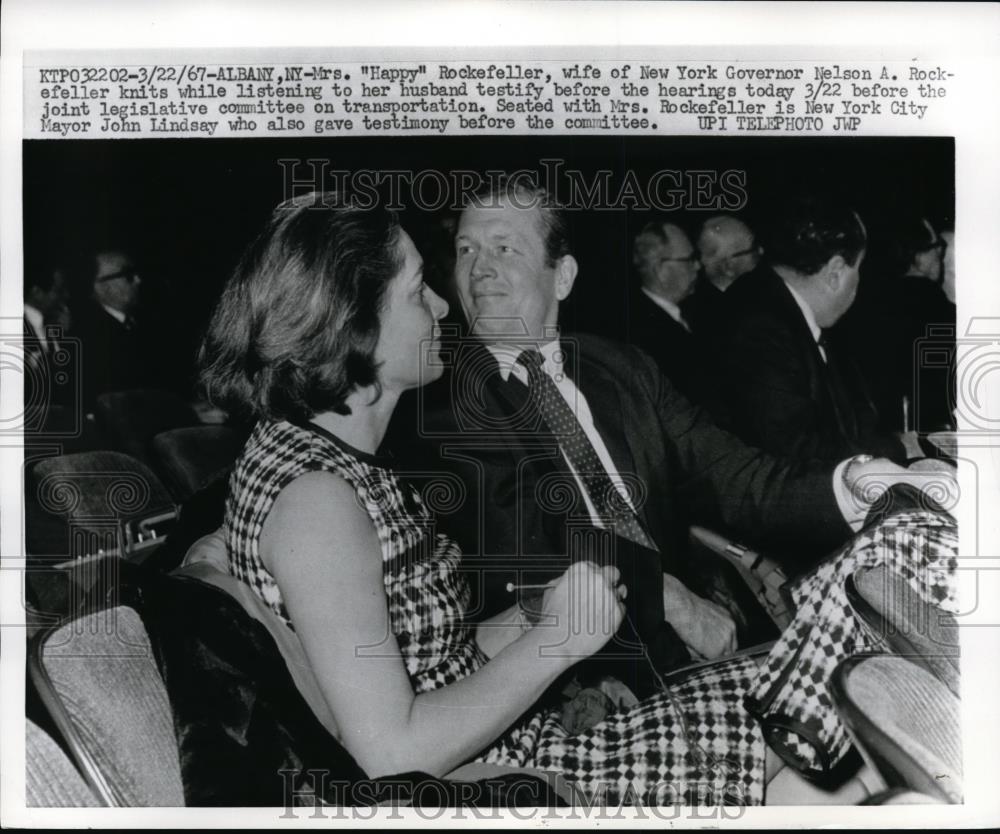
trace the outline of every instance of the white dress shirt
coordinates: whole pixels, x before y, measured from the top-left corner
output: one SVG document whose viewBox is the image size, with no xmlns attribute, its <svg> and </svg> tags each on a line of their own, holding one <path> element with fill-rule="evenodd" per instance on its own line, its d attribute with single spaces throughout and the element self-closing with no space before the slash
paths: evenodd
<svg viewBox="0 0 1000 834">
<path fill-rule="evenodd" d="M 48 350 L 48 345 L 45 332 L 44 319 L 43 313 L 29 304 L 25 303 L 23 307 L 25 320 L 27 320 L 32 330 L 42 345 L 44 350 Z"/>
<path fill-rule="evenodd" d="M 102 305 L 103 309 L 111 316 L 121 324 L 125 325 L 127 321 L 127 317 L 125 313 L 117 309 L 107 305 Z"/>
<path fill-rule="evenodd" d="M 690 327 L 684 319 L 678 305 L 662 297 L 657 295 L 644 286 L 640 288 L 645 295 L 687 331 L 690 332 Z"/>
<path fill-rule="evenodd" d="M 824 363 L 827 361 L 825 351 L 820 342 L 822 334 L 822 330 L 816 322 L 815 315 L 811 308 L 802 296 L 795 290 L 791 284 L 786 281 L 785 284 L 800 310 L 807 324 L 819 351 Z"/>
</svg>

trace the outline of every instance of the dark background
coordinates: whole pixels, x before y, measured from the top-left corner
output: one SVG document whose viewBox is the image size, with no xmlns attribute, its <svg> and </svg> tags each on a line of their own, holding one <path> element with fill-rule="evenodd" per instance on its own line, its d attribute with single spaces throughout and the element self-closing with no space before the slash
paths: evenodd
<svg viewBox="0 0 1000 834">
<path fill-rule="evenodd" d="M 564 169 L 611 170 L 612 193 L 616 193 L 626 171 L 633 171 L 641 183 L 657 170 L 745 170 L 747 203 L 740 213 L 754 228 L 763 228 L 774 205 L 801 191 L 831 190 L 848 197 L 864 219 L 874 247 L 887 224 L 905 213 L 926 216 L 940 227 L 954 223 L 954 143 L 951 138 L 597 137 L 432 137 L 371 139 L 250 139 L 71 141 L 29 141 L 24 143 L 24 223 L 27 266 L 53 259 L 77 264 L 99 246 L 116 246 L 130 251 L 141 269 L 150 307 L 174 325 L 177 362 L 189 362 L 218 292 L 242 251 L 272 209 L 284 196 L 284 172 L 278 159 L 329 159 L 328 170 L 493 170 L 538 169 L 541 159 L 561 159 Z M 615 333 L 630 273 L 630 238 L 651 216 L 649 211 L 574 211 L 574 238 L 581 271 L 571 302 L 563 311 L 563 327 Z M 436 260 L 431 241 L 445 247 L 433 217 L 408 211 L 403 220 L 430 261 Z M 670 219 L 696 233 L 699 222 L 714 212 L 687 210 L 672 211 Z"/>
</svg>

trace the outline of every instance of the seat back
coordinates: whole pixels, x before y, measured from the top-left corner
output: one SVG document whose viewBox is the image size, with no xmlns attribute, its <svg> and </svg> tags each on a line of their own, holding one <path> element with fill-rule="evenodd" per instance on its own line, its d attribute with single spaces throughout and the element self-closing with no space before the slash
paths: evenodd
<svg viewBox="0 0 1000 834">
<path fill-rule="evenodd" d="M 106 805 L 126 807 L 141 806 L 183 806 L 184 802 L 179 757 L 168 696 L 153 657 L 148 637 L 138 614 L 131 608 L 119 606 L 77 618 L 57 629 L 40 633 L 33 639 L 29 654 L 29 670 L 40 696 L 90 788 Z"/>
<path fill-rule="evenodd" d="M 176 394 L 158 389 L 131 389 L 102 394 L 96 398 L 95 413 L 104 435 L 112 449 L 123 452 L 147 464 L 154 464 L 151 448 L 152 439 L 158 434 L 172 428 L 197 425 L 199 420 L 192 407 Z"/>
<path fill-rule="evenodd" d="M 36 724 L 29 720 L 26 723 L 25 752 L 25 801 L 28 808 L 98 807 L 101 803 L 66 754 L 50 736 Z"/>
<path fill-rule="evenodd" d="M 923 666 L 947 686 L 956 697 L 960 697 L 960 649 L 958 624 L 953 616 L 939 608 L 922 600 L 916 591 L 898 574 L 882 566 L 858 572 L 846 580 L 845 590 L 849 602 L 871 633 L 894 654 L 908 658 Z"/>
<path fill-rule="evenodd" d="M 904 658 L 891 655 L 858 655 L 840 662 L 829 684 L 835 705 L 857 746 L 891 788 L 903 788 L 933 797 L 942 802 L 958 803 L 962 801 L 962 761 L 959 699 L 928 671 Z"/>
<path fill-rule="evenodd" d="M 194 426 L 174 429 L 158 434 L 153 438 L 152 445 L 158 471 L 162 473 L 167 484 L 178 503 L 182 503 L 206 486 L 231 466 L 239 454 L 242 444 L 241 436 L 234 430 L 225 426 Z"/>
<path fill-rule="evenodd" d="M 158 524 L 165 524 L 176 515 L 176 506 L 169 493 L 153 472 L 140 461 L 118 452 L 96 451 L 44 458 L 33 467 L 27 479 L 26 499 L 28 550 L 34 552 L 32 539 L 42 539 L 51 545 L 61 537 L 51 529 L 57 527 L 66 543 L 64 554 L 67 560 L 104 553 L 137 554 L 151 543 Z M 44 555 L 62 555 L 49 550 Z"/>
</svg>

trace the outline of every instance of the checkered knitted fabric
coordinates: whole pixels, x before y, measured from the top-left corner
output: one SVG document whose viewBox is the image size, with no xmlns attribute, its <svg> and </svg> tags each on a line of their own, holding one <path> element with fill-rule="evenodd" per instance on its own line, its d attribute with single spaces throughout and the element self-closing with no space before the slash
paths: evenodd
<svg viewBox="0 0 1000 834">
<path fill-rule="evenodd" d="M 225 528 L 231 573 L 246 584 L 294 631 L 276 582 L 260 560 L 259 539 L 263 524 L 281 490 L 306 472 L 327 471 L 343 477 L 355 490 L 359 504 L 366 510 L 378 534 L 391 627 L 398 640 L 400 651 L 415 692 L 429 691 L 457 681 L 478 668 L 485 660 L 462 617 L 470 593 L 458 570 L 461 552 L 447 537 L 434 533 L 434 522 L 415 489 L 401 484 L 388 466 L 390 461 L 355 451 L 321 429 L 304 428 L 285 422 L 261 422 L 254 430 L 231 476 Z M 330 543 L 330 559 L 338 559 L 336 542 Z"/>
<path fill-rule="evenodd" d="M 769 654 L 746 705 L 762 721 L 768 742 L 785 760 L 806 774 L 821 775 L 834 768 L 850 748 L 850 741 L 836 711 L 826 685 L 839 661 L 854 654 L 883 651 L 883 642 L 858 620 L 845 594 L 846 579 L 860 569 L 883 566 L 902 578 L 924 602 L 939 606 L 944 611 L 957 614 L 956 577 L 958 549 L 957 528 L 952 517 L 925 511 L 910 511 L 891 517 L 858 535 L 842 552 L 796 582 L 790 591 L 796 611 L 794 619 Z"/>
<path fill-rule="evenodd" d="M 745 709 L 744 700 L 756 675 L 757 665 L 751 658 L 732 658 L 698 670 L 670 687 L 670 693 L 657 693 L 628 710 L 612 714 L 582 734 L 570 736 L 560 724 L 558 710 L 536 713 L 510 731 L 479 759 L 485 762 L 562 773 L 580 799 L 610 805 L 760 805 L 763 799 L 765 743 L 759 727 Z"/>
<path fill-rule="evenodd" d="M 282 423 L 262 423 L 255 429 L 233 472 L 225 520 L 231 571 L 259 595 L 293 629 L 276 583 L 259 559 L 259 534 L 279 491 L 307 471 L 331 471 L 351 482 L 378 532 L 392 628 L 416 693 L 433 690 L 469 675 L 486 662 L 463 618 L 469 592 L 459 568 L 459 551 L 444 535 L 431 536 L 433 523 L 418 493 L 398 480 L 385 461 L 353 451 L 323 432 Z M 764 743 L 756 723 L 742 705 L 756 668 L 752 661 L 739 659 L 710 666 L 672 688 L 671 694 L 659 694 L 624 712 L 612 715 L 585 733 L 569 737 L 559 722 L 560 713 L 556 709 L 531 712 L 479 756 L 482 761 L 561 772 L 589 802 L 691 802 L 697 804 L 760 804 L 763 792 Z M 329 558 L 337 558 L 335 543 Z"/>
</svg>

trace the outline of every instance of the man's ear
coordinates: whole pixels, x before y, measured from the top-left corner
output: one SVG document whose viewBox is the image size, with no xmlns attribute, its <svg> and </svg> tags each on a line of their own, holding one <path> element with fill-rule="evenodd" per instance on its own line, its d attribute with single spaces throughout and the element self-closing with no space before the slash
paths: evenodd
<svg viewBox="0 0 1000 834">
<path fill-rule="evenodd" d="M 829 260 L 822 270 L 824 280 L 828 288 L 833 291 L 838 291 L 843 283 L 849 265 L 843 257 L 839 254 L 835 254 Z"/>
<path fill-rule="evenodd" d="M 558 260 L 556 264 L 556 297 L 560 302 L 566 299 L 571 293 L 578 271 L 578 263 L 572 255 L 565 255 Z"/>
</svg>

